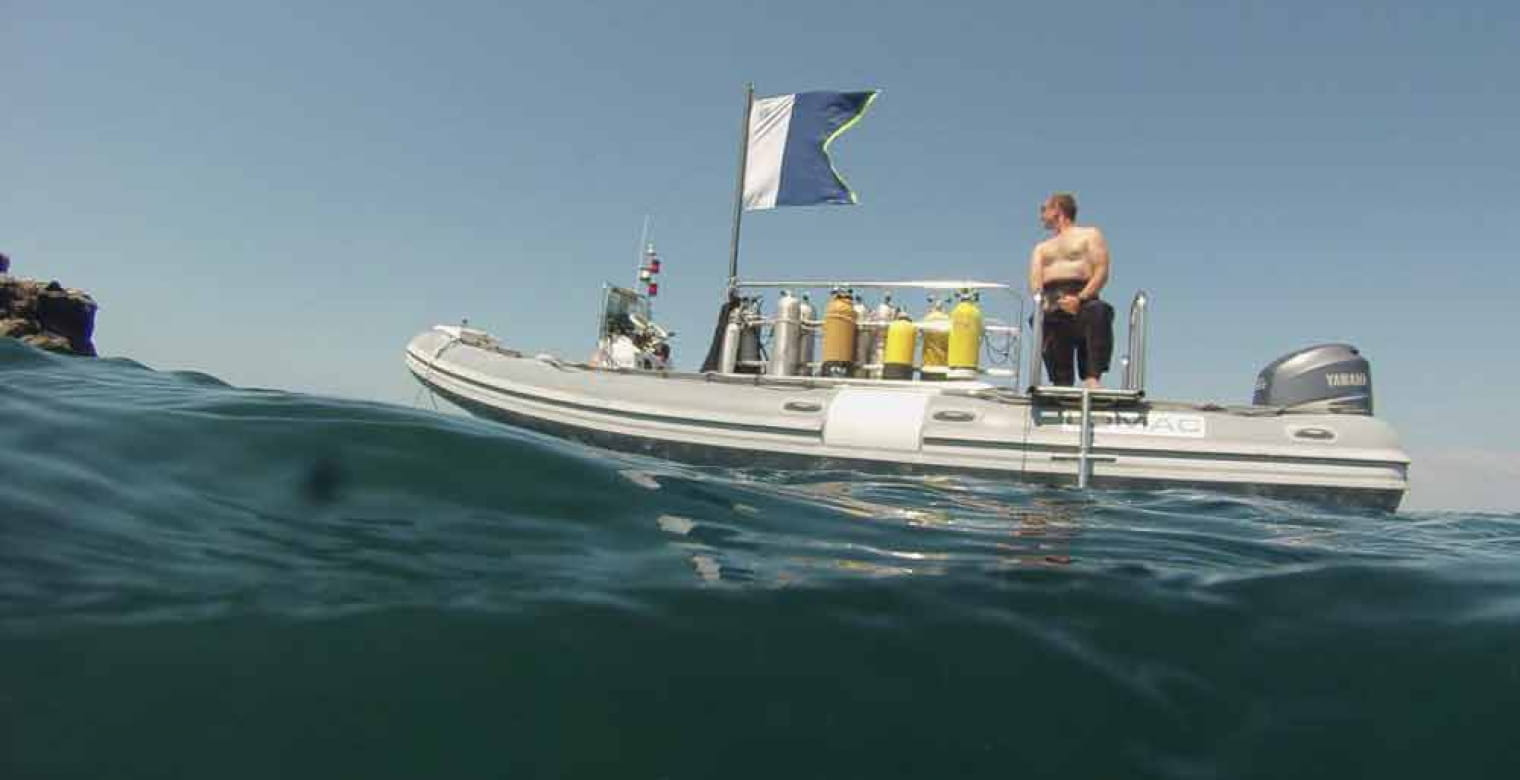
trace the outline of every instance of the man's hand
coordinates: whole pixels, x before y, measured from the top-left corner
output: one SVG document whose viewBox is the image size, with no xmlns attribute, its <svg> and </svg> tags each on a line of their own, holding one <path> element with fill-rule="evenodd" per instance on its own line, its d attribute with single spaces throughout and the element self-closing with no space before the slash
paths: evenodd
<svg viewBox="0 0 1520 780">
<path fill-rule="evenodd" d="M 1058 300 L 1058 306 L 1062 311 L 1075 316 L 1080 310 L 1081 302 L 1077 295 L 1069 294 L 1062 294 Z"/>
</svg>

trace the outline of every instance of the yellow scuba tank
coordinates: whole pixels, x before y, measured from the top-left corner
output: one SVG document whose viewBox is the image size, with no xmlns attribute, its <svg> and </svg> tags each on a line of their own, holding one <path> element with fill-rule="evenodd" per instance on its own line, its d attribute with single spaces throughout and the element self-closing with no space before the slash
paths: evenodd
<svg viewBox="0 0 1520 780">
<path fill-rule="evenodd" d="M 835 377 L 848 376 L 855 354 L 856 314 L 851 294 L 844 289 L 835 289 L 825 311 L 823 328 L 822 363 L 821 375 Z"/>
<path fill-rule="evenodd" d="M 948 343 L 948 362 L 952 378 L 975 378 L 977 373 L 981 343 L 984 325 L 983 316 L 975 295 L 968 290 L 962 290 L 959 301 L 950 314 L 950 329 Z"/>
<path fill-rule="evenodd" d="M 917 329 L 909 316 L 899 308 L 893 320 L 886 330 L 883 358 L 883 379 L 907 380 L 912 378 Z"/>
<path fill-rule="evenodd" d="M 945 378 L 948 357 L 949 317 L 938 300 L 931 299 L 929 311 L 924 315 L 921 378 L 925 380 L 941 380 Z"/>
</svg>

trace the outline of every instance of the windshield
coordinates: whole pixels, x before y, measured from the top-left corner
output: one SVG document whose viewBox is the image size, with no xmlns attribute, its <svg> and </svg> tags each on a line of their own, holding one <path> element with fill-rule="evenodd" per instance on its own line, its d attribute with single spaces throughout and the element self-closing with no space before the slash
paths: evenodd
<svg viewBox="0 0 1520 780">
<path fill-rule="evenodd" d="M 604 337 L 621 333 L 630 334 L 636 330 L 628 315 L 636 316 L 642 323 L 650 322 L 650 306 L 647 298 L 630 289 L 608 286 L 606 290 L 599 334 Z"/>
</svg>

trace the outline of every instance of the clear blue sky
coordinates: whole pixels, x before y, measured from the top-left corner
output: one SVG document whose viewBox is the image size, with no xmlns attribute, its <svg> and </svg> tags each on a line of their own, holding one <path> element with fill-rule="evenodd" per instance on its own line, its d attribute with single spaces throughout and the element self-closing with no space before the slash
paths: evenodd
<svg viewBox="0 0 1520 780">
<path fill-rule="evenodd" d="M 586 355 L 601 281 L 629 282 L 642 216 L 651 213 L 666 268 L 656 314 L 681 333 L 676 359 L 685 368 L 699 362 L 724 277 L 743 82 L 753 79 L 760 95 L 817 89 L 883 89 L 869 116 L 835 145 L 836 163 L 861 195 L 860 206 L 752 212 L 746 220 L 742 270 L 764 276 L 974 277 L 1018 282 L 1039 229 L 1035 207 L 1050 190 L 1075 190 L 1085 220 L 1105 228 L 1116 272 L 1106 296 L 1122 310 L 1138 287 L 1154 294 L 1150 386 L 1161 397 L 1244 402 L 1260 366 L 1295 346 L 1349 340 L 1373 360 L 1378 408 L 1403 434 L 1427 505 L 1516 506 L 1520 424 L 1508 402 L 1520 378 L 1510 337 L 1520 223 L 1519 11 L 1508 2 L 1261 2 L 890 4 L 877 2 L 439 3 L 0 2 L 0 246 L 22 276 L 56 278 L 98 297 L 98 347 L 160 368 L 202 370 L 236 383 L 409 403 L 416 392 L 399 359 L 407 338 L 431 324 L 467 317 L 518 347 Z"/>
</svg>

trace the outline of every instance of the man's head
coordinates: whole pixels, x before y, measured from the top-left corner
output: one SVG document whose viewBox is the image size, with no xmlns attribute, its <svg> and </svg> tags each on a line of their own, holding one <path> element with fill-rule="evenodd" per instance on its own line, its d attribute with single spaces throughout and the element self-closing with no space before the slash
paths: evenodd
<svg viewBox="0 0 1520 780">
<path fill-rule="evenodd" d="M 1077 214 L 1077 205 L 1075 197 L 1070 193 L 1061 192 L 1053 194 L 1041 205 L 1041 221 L 1045 228 L 1054 230 L 1074 222 Z"/>
</svg>

